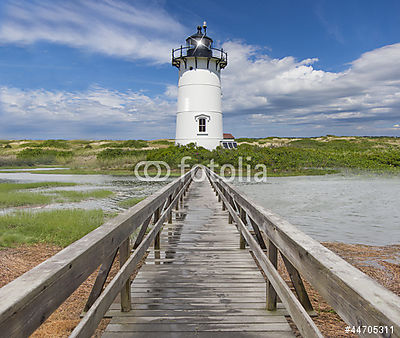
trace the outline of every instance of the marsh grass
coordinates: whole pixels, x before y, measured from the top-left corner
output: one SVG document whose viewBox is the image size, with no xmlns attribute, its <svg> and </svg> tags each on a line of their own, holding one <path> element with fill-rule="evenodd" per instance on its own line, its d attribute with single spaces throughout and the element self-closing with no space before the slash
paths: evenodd
<svg viewBox="0 0 400 338">
<path fill-rule="evenodd" d="M 82 237 L 99 226 L 104 223 L 104 216 L 102 210 L 92 210 L 68 209 L 66 210 L 56 210 L 41 212 L 31 212 L 23 211 L 12 214 L 4 215 L 0 216 L 0 247 L 8 247 L 23 244 L 29 244 L 43 242 L 58 245 L 65 247 Z"/>
<path fill-rule="evenodd" d="M 26 192 L 18 192 L 13 191 L 9 192 L 0 192 L 0 207 L 17 207 L 33 205 L 42 205 L 51 203 L 53 197 L 49 196 L 38 193 Z"/>
<path fill-rule="evenodd" d="M 76 186 L 76 183 L 52 182 L 38 182 L 36 183 L 0 183 L 0 207 L 14 207 L 49 204 L 53 202 L 77 202 L 91 198 L 105 198 L 110 196 L 114 193 L 111 191 L 101 189 L 89 191 L 70 191 L 56 190 L 48 192 L 37 192 L 31 191 L 27 192 L 22 190 L 30 189 L 45 188 L 61 187 Z"/>
<path fill-rule="evenodd" d="M 76 183 L 62 182 L 35 182 L 33 183 L 0 183 L 0 192 L 8 192 L 17 190 L 32 189 L 38 188 L 42 188 L 61 187 L 74 186 L 78 185 Z"/>
<path fill-rule="evenodd" d="M 103 190 L 98 189 L 100 190 L 84 191 L 63 191 L 61 190 L 51 191 L 52 195 L 54 193 L 57 197 L 56 196 L 56 201 L 61 202 L 66 202 L 64 201 L 73 202 L 78 202 L 86 199 L 93 198 L 99 199 L 101 198 L 105 198 L 110 196 L 113 195 L 113 191 Z"/>
<path fill-rule="evenodd" d="M 135 205 L 144 199 L 146 197 L 133 197 L 119 202 L 118 204 L 120 207 L 128 209 L 129 208 Z"/>
<path fill-rule="evenodd" d="M 52 203 L 53 197 L 51 196 L 36 192 L 26 192 L 21 190 L 40 188 L 58 187 L 71 186 L 77 185 L 75 183 L 53 182 L 39 182 L 35 183 L 0 183 L 0 207 L 16 207 L 34 205 L 40 205 Z"/>
</svg>

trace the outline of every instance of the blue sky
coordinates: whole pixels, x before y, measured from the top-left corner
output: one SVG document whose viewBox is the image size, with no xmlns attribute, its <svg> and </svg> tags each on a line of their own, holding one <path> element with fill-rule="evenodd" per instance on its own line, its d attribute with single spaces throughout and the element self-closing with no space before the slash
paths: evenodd
<svg viewBox="0 0 400 338">
<path fill-rule="evenodd" d="M 0 4 L 0 139 L 40 139 L 55 138 L 74 139 L 141 139 L 174 138 L 175 123 L 177 71 L 170 63 L 170 50 L 183 44 L 186 37 L 194 32 L 197 25 L 207 19 L 209 35 L 214 39 L 216 47 L 223 47 L 228 53 L 228 67 L 222 71 L 224 130 L 240 137 L 345 135 L 400 135 L 400 1 L 346 0 L 213 1 L 153 0 L 144 1 L 56 0 L 2 0 Z"/>
</svg>

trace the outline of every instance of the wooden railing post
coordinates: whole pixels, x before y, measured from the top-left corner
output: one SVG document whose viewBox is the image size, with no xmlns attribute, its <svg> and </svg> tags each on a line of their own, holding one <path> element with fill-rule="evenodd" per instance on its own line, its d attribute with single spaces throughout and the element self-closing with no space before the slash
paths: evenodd
<svg viewBox="0 0 400 338">
<path fill-rule="evenodd" d="M 172 224 L 172 209 L 171 209 L 168 214 L 168 223 L 171 224 Z M 173 199 L 173 195 L 171 194 L 168 198 L 168 205 L 170 205 L 171 204 Z"/>
<path fill-rule="evenodd" d="M 220 184 L 220 188 L 221 192 L 224 196 L 225 198 L 226 196 L 226 195 L 225 191 Z M 222 201 L 222 209 L 223 211 L 227 210 L 226 206 L 224 201 Z"/>
<path fill-rule="evenodd" d="M 154 250 L 160 250 L 160 232 L 162 231 L 159 231 L 156 235 L 154 241 Z M 160 208 L 157 208 L 154 213 L 153 224 L 156 224 L 160 217 Z"/>
<path fill-rule="evenodd" d="M 245 239 L 242 233 L 240 231 L 240 249 L 245 249 L 246 243 Z M 240 208 L 240 218 L 245 225 L 246 223 L 246 213 L 244 209 L 242 208 Z"/>
<path fill-rule="evenodd" d="M 271 311 L 275 311 L 277 307 L 277 295 L 275 290 L 269 280 L 268 280 L 266 284 L 266 304 L 267 310 Z M 270 261 L 275 268 L 277 268 L 277 249 L 275 245 L 269 240 L 268 239 L 267 246 L 268 246 L 267 250 L 267 254 Z"/>
<path fill-rule="evenodd" d="M 231 224 L 233 223 L 233 217 L 229 211 L 228 218 L 228 223 Z M 228 200 L 231 205 L 232 205 L 232 198 L 230 195 Z"/>
<path fill-rule="evenodd" d="M 120 293 L 121 297 L 121 311 L 124 312 L 129 312 L 131 309 L 131 303 L 130 282 L 130 276 L 122 288 Z M 128 259 L 130 255 L 130 239 L 129 237 L 124 241 L 123 241 L 119 249 L 120 259 L 120 269 Z"/>
</svg>

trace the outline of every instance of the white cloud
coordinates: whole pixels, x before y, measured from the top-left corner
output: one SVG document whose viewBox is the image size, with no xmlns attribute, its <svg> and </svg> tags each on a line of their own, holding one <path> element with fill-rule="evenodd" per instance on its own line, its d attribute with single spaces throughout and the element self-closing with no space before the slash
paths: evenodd
<svg viewBox="0 0 400 338">
<path fill-rule="evenodd" d="M 15 88 L 1 87 L 0 94 L 1 114 L 0 134 L 4 138 L 24 137 L 47 138 L 55 137 L 68 138 L 78 137 L 91 138 L 145 138 L 164 137 L 170 130 L 170 125 L 174 123 L 175 113 L 175 103 L 160 97 L 151 98 L 140 92 L 127 91 L 123 92 L 97 87 L 93 87 L 85 91 L 77 92 L 34 90 L 23 90 Z"/>
<path fill-rule="evenodd" d="M 106 0 L 101 2 L 93 0 L 71 0 L 67 1 L 57 0 L 43 2 L 38 0 L 29 1 L 25 0 L 8 1 L 5 7 L 5 13 L 0 24 L 0 44 L 20 44 L 24 45 L 42 41 L 60 44 L 129 59 L 145 59 L 160 63 L 169 62 L 171 46 L 175 45 L 184 34 L 183 26 L 161 8 L 156 6 L 146 7 L 139 5 L 137 1 L 133 2 L 127 2 Z"/>
<path fill-rule="evenodd" d="M 377 121 L 387 128 L 397 121 L 400 114 L 400 43 L 379 48 L 363 54 L 349 65 L 348 69 L 342 72 L 328 72 L 314 68 L 313 63 L 318 62 L 316 58 L 297 61 L 295 58 L 289 56 L 281 59 L 274 59 L 262 53 L 260 48 L 236 41 L 230 41 L 223 44 L 224 50 L 228 51 L 229 63 L 222 75 L 223 97 L 223 106 L 227 116 L 247 115 L 252 124 L 261 126 L 269 124 L 294 125 L 315 125 L 328 127 L 346 125 L 350 128 L 371 123 Z"/>
</svg>

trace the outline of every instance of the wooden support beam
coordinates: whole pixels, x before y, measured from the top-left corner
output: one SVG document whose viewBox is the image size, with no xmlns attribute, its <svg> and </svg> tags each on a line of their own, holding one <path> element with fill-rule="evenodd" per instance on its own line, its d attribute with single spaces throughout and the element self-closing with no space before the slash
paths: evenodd
<svg viewBox="0 0 400 338">
<path fill-rule="evenodd" d="M 249 216 L 250 222 L 251 224 L 258 242 L 260 246 L 263 250 L 266 250 L 267 248 L 263 237 L 256 222 L 250 217 Z"/>
<path fill-rule="evenodd" d="M 133 249 L 136 249 L 139 245 L 143 239 L 145 235 L 147 229 L 152 217 L 152 215 L 150 215 L 147 220 L 143 223 L 141 227 L 138 235 L 133 246 Z"/>
<path fill-rule="evenodd" d="M 308 313 L 310 313 L 314 314 L 313 312 L 314 310 L 310 300 L 301 277 L 297 269 L 287 260 L 285 256 L 281 254 L 281 256 L 286 267 L 288 273 L 295 289 L 297 295 L 300 302 Z"/>
<path fill-rule="evenodd" d="M 118 250 L 116 250 L 113 254 L 109 256 L 106 260 L 101 266 L 100 268 L 94 284 L 83 311 L 87 312 L 101 293 L 103 289 L 105 283 L 111 269 L 113 263 L 117 254 Z"/>
</svg>

